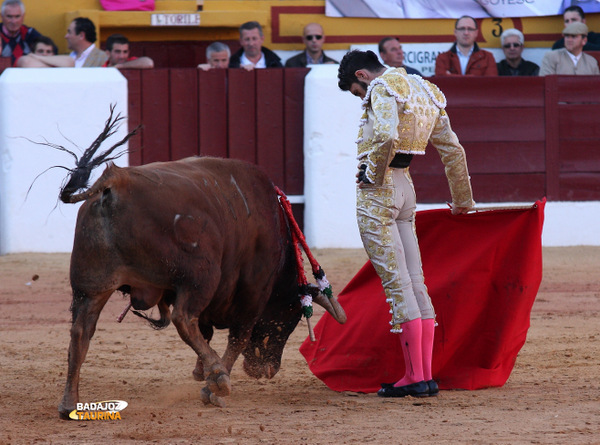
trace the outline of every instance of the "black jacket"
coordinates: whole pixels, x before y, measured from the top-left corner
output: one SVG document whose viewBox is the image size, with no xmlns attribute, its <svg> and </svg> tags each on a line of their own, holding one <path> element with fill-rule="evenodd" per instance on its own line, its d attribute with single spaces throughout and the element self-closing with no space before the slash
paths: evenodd
<svg viewBox="0 0 600 445">
<path fill-rule="evenodd" d="M 266 68 L 278 68 L 282 67 L 281 60 L 274 52 L 265 47 L 261 47 L 261 50 L 265 57 Z M 239 68 L 240 66 L 241 57 L 243 53 L 243 48 L 240 48 L 237 52 L 233 54 L 230 58 L 229 68 Z"/>
<path fill-rule="evenodd" d="M 539 74 L 540 67 L 536 64 L 532 62 L 522 59 L 519 65 L 516 69 L 512 68 L 507 62 L 505 58 L 497 64 L 498 71 L 498 75 L 503 76 L 538 76 Z"/>
<path fill-rule="evenodd" d="M 285 67 L 307 67 L 307 58 L 306 51 L 302 52 L 292 57 L 286 61 Z M 328 63 L 326 62 L 332 63 L 339 64 L 339 62 L 329 57 L 323 52 L 323 63 Z"/>
</svg>

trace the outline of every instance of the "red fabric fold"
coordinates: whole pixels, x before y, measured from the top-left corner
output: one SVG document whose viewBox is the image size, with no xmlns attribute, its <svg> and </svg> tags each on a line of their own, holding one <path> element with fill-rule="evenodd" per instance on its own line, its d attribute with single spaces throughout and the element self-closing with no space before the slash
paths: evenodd
<svg viewBox="0 0 600 445">
<path fill-rule="evenodd" d="M 524 344 L 530 323 L 530 312 L 542 278 L 542 254 L 541 239 L 545 199 L 526 209 L 492 210 L 453 217 L 448 209 L 417 212 L 416 222 L 425 278 L 437 314 L 433 356 L 433 376 L 442 389 L 475 389 L 504 385 L 512 370 L 518 353 Z M 394 382 L 404 375 L 404 365 L 398 335 L 390 333 L 390 316 L 380 280 L 368 261 L 337 297 L 348 315 L 348 322 L 342 326 L 325 313 L 315 327 L 316 342 L 305 340 L 300 349 L 312 372 L 330 388 L 337 391 L 376 392 L 382 382 Z"/>
</svg>

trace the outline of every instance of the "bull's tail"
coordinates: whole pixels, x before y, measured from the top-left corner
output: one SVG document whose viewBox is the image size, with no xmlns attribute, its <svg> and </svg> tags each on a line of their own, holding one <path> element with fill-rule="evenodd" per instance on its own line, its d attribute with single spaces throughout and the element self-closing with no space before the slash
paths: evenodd
<svg viewBox="0 0 600 445">
<path fill-rule="evenodd" d="M 87 199 L 96 192 L 92 189 L 88 189 L 88 182 L 92 171 L 98 166 L 122 156 L 127 151 L 122 151 L 113 155 L 114 151 L 125 143 L 138 132 L 140 126 L 137 127 L 120 141 L 100 154 L 95 156 L 102 143 L 116 132 L 125 118 L 119 113 L 114 115 L 115 105 L 110 105 L 110 114 L 101 133 L 90 146 L 83 153 L 80 158 L 74 153 L 61 147 L 61 149 L 70 153 L 76 159 L 76 167 L 68 170 L 72 173 L 66 182 L 62 187 L 60 193 L 60 199 L 65 203 L 75 203 Z M 76 194 L 79 190 L 82 193 Z"/>
<path fill-rule="evenodd" d="M 160 314 L 160 319 L 154 319 L 143 313 L 135 310 L 131 310 L 135 315 L 148 321 L 151 327 L 157 330 L 161 330 L 169 326 L 171 319 L 171 315 L 170 311 L 169 306 L 163 299 L 158 303 L 158 307 Z"/>
</svg>

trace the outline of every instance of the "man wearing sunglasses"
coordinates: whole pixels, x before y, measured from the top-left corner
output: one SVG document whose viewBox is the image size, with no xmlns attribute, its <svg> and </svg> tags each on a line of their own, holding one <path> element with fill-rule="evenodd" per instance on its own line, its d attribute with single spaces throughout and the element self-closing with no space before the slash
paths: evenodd
<svg viewBox="0 0 600 445">
<path fill-rule="evenodd" d="M 455 23 L 455 28 L 454 32 L 456 41 L 449 51 L 439 54 L 436 59 L 435 72 L 436 76 L 472 75 L 477 76 L 495 76 L 498 74 L 495 60 L 493 55 L 489 51 L 481 50 L 475 41 L 479 33 L 477 22 L 471 16 L 462 16 Z"/>
<path fill-rule="evenodd" d="M 524 46 L 524 36 L 522 32 L 514 28 L 511 28 L 504 31 L 501 35 L 500 39 L 505 58 L 497 64 L 498 72 L 499 76 L 538 76 L 540 67 L 537 64 L 523 59 L 522 54 Z"/>
<path fill-rule="evenodd" d="M 325 41 L 325 37 L 323 29 L 321 25 L 317 23 L 310 23 L 304 27 L 303 34 L 303 41 L 305 45 L 305 49 L 303 52 L 292 57 L 285 62 L 285 67 L 306 67 L 307 65 L 318 64 L 337 64 L 337 61 L 329 57 L 323 52 L 322 48 Z"/>
</svg>

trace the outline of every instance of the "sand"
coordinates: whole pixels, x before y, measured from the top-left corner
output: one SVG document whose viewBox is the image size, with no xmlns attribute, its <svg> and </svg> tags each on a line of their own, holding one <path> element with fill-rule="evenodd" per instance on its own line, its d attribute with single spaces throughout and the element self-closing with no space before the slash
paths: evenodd
<svg viewBox="0 0 600 445">
<path fill-rule="evenodd" d="M 310 372 L 298 349 L 308 332 L 303 319 L 287 343 L 280 372 L 271 380 L 255 380 L 245 375 L 238 360 L 231 375 L 233 391 L 224 408 L 203 405 L 199 397 L 202 384 L 192 379 L 196 354 L 180 340 L 173 325 L 157 333 L 141 319 L 129 314 L 121 324 L 115 321 L 126 304 L 121 295 L 115 293 L 102 313 L 81 376 L 80 401 L 123 400 L 129 402 L 120 420 L 79 422 L 59 420 L 57 409 L 65 385 L 70 322 L 69 254 L 19 254 L 0 256 L 0 444 L 64 443 L 104 444 L 108 443 L 207 444 L 447 444 L 581 444 L 600 443 L 600 274 L 600 247 L 572 247 L 566 248 L 544 248 L 544 278 L 533 309 L 527 341 L 518 358 L 513 373 L 504 387 L 473 391 L 442 391 L 437 398 L 380 399 L 374 394 L 339 393 L 330 390 Z M 362 250 L 329 249 L 315 251 L 337 293 L 367 260 Z M 217 332 L 212 344 L 219 353 L 224 349 L 226 332 Z M 323 313 L 317 310 L 313 322 Z"/>
</svg>

